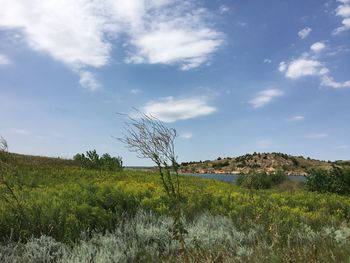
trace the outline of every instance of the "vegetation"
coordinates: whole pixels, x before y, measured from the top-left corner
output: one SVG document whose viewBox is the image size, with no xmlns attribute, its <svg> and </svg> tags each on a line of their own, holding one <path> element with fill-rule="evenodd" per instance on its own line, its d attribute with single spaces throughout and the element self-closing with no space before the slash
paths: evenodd
<svg viewBox="0 0 350 263">
<path fill-rule="evenodd" d="M 251 188 L 256 189 L 268 189 L 272 187 L 273 186 L 278 185 L 287 180 L 287 176 L 285 175 L 283 171 L 277 171 L 279 172 L 269 174 L 264 172 L 258 173 L 251 173 L 247 175 L 241 174 L 237 177 L 236 183 L 241 186 L 251 189 Z"/>
<path fill-rule="evenodd" d="M 209 160 L 202 162 L 182 162 L 180 168 L 182 171 L 203 173 L 239 173 L 243 174 L 258 173 L 274 173 L 281 169 L 288 175 L 308 175 L 310 170 L 315 169 L 331 170 L 333 166 L 342 167 L 350 167 L 350 161 L 337 161 L 335 162 L 314 160 L 310 158 L 305 158 L 301 156 L 293 156 L 281 153 L 258 153 L 254 152 L 253 154 L 248 154 L 234 158 L 228 158 L 230 157 L 222 158 L 220 157 L 215 160 L 209 161 Z"/>
<path fill-rule="evenodd" d="M 86 155 L 82 154 L 76 154 L 73 158 L 75 161 L 79 163 L 82 168 L 93 169 L 103 170 L 110 171 L 117 171 L 122 169 L 123 168 L 122 163 L 123 165 L 122 158 L 120 157 L 114 157 L 110 156 L 107 152 L 100 157 L 97 153 L 95 149 L 91 151 L 86 151 Z"/>
<path fill-rule="evenodd" d="M 184 238 L 186 253 L 180 253 L 181 247 L 178 240 L 174 240 L 171 231 L 174 219 L 168 208 L 171 201 L 165 191 L 159 174 L 126 170 L 113 172 L 101 170 L 82 169 L 75 161 L 8 154 L 5 164 L 15 169 L 3 171 L 9 185 L 23 208 L 20 213 L 16 203 L 9 193 L 5 185 L 1 183 L 0 216 L 0 262 L 155 262 L 159 261 L 182 262 L 185 256 L 189 261 L 228 262 L 346 262 L 350 256 L 350 197 L 329 193 L 308 192 L 300 188 L 292 191 L 282 191 L 273 189 L 261 190 L 247 189 L 228 183 L 186 176 L 178 176 L 181 186 L 183 222 L 188 233 Z M 8 197 L 9 202 L 5 201 L 4 195 Z"/>
<path fill-rule="evenodd" d="M 319 170 L 321 169 L 311 171 L 309 176 L 307 177 L 306 186 L 310 191 L 325 192 L 335 193 L 343 195 L 350 195 L 350 168 L 345 168 L 333 167 L 333 170 Z"/>
<path fill-rule="evenodd" d="M 129 122 L 124 123 L 126 132 L 124 138 L 118 139 L 125 144 L 126 144 L 130 151 L 138 153 L 139 157 L 151 159 L 156 165 L 158 170 L 164 190 L 169 199 L 168 206 L 169 211 L 174 220 L 172 230 L 174 239 L 180 242 L 182 254 L 185 249 L 184 235 L 187 234 L 182 218 L 182 198 L 180 190 L 180 185 L 178 169 L 177 157 L 175 153 L 174 141 L 176 137 L 177 133 L 175 129 L 165 127 L 163 123 L 154 117 L 143 114 L 139 112 L 141 118 L 137 119 L 128 116 Z"/>
</svg>

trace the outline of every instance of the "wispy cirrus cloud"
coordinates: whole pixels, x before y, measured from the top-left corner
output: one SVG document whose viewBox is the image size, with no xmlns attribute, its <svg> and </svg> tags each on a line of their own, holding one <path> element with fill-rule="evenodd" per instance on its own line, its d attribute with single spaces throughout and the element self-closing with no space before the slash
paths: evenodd
<svg viewBox="0 0 350 263">
<path fill-rule="evenodd" d="M 5 55 L 4 54 L 0 54 L 0 65 L 7 65 L 11 64 L 11 60 Z"/>
<path fill-rule="evenodd" d="M 322 132 L 317 132 L 313 133 L 310 133 L 305 135 L 306 138 L 313 139 L 323 139 L 328 137 L 329 136 L 328 133 Z"/>
<path fill-rule="evenodd" d="M 258 93 L 256 97 L 249 101 L 249 102 L 253 107 L 254 108 L 259 108 L 264 106 L 271 102 L 274 98 L 278 97 L 283 95 L 283 92 L 281 90 L 277 89 L 266 89 L 268 90 L 264 90 Z"/>
<path fill-rule="evenodd" d="M 224 14 L 230 11 L 230 8 L 229 7 L 225 5 L 221 5 L 219 8 L 219 12 L 220 14 Z"/>
<path fill-rule="evenodd" d="M 22 34 L 25 40 L 32 49 L 46 53 L 55 59 L 67 65 L 80 75 L 81 71 L 85 72 L 87 67 L 97 68 L 107 65 L 110 60 L 112 48 L 118 43 L 116 39 L 123 35 L 123 45 L 117 47 L 125 49 L 127 63 L 136 63 L 178 65 L 184 70 L 191 69 L 207 63 L 223 41 L 223 34 L 216 30 L 209 21 L 212 15 L 195 0 L 186 1 L 166 0 L 80 0 L 76 1 L 64 0 L 31 1 L 21 0 L 14 1 L 0 0 L 0 27 Z M 89 80 L 88 86 L 93 90 L 100 85 Z"/>
<path fill-rule="evenodd" d="M 181 133 L 179 137 L 185 139 L 191 139 L 193 136 L 193 134 L 189 132 L 184 132 L 186 133 Z"/>
<path fill-rule="evenodd" d="M 289 122 L 299 122 L 304 120 L 305 118 L 304 116 L 300 115 L 295 115 L 297 116 L 293 116 L 289 118 L 288 119 Z"/>
<path fill-rule="evenodd" d="M 31 132 L 25 129 L 19 128 L 12 128 L 12 132 L 17 133 L 15 134 L 20 135 L 27 136 L 31 134 Z"/>
<path fill-rule="evenodd" d="M 336 89 L 343 88 L 350 88 L 350 79 L 349 81 L 339 82 L 335 81 L 331 76 L 325 75 L 326 76 L 322 76 L 321 81 L 321 85 L 324 86 L 331 87 Z"/>
<path fill-rule="evenodd" d="M 183 98 L 175 98 L 170 96 L 156 101 L 151 101 L 145 104 L 141 109 L 142 112 L 155 117 L 162 121 L 170 123 L 180 120 L 184 120 L 191 119 L 211 114 L 218 110 L 213 106 L 208 105 L 207 100 L 204 98 L 197 97 Z"/>
<path fill-rule="evenodd" d="M 142 92 L 141 91 L 140 89 L 132 89 L 131 88 L 130 93 L 134 94 L 138 94 Z"/>
<path fill-rule="evenodd" d="M 339 145 L 335 147 L 334 148 L 334 149 L 339 150 L 349 149 L 348 148 L 348 146 L 346 145 Z"/>
</svg>

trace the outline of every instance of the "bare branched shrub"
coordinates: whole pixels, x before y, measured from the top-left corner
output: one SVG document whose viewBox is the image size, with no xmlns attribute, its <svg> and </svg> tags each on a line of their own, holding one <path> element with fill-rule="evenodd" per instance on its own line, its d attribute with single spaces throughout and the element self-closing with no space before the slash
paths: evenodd
<svg viewBox="0 0 350 263">
<path fill-rule="evenodd" d="M 6 140 L 1 136 L 0 137 L 0 151 L 3 152 L 7 151 L 8 149 L 8 145 Z"/>
<path fill-rule="evenodd" d="M 166 127 L 160 120 L 152 116 L 147 115 L 137 111 L 140 116 L 139 118 L 134 118 L 128 115 L 125 116 L 129 119 L 125 123 L 125 128 L 124 137 L 117 139 L 126 145 L 130 151 L 137 153 L 139 158 L 144 158 L 151 159 L 156 165 L 165 191 L 170 200 L 169 209 L 174 219 L 173 232 L 174 238 L 178 240 L 184 250 L 184 236 L 187 232 L 184 227 L 182 220 L 180 185 L 179 179 L 177 157 L 175 153 L 174 141 L 177 134 L 175 129 Z"/>
</svg>

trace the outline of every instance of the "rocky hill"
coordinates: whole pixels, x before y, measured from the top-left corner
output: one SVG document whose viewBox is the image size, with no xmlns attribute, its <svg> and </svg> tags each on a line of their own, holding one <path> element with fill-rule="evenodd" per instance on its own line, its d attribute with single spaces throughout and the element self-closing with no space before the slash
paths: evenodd
<svg viewBox="0 0 350 263">
<path fill-rule="evenodd" d="M 179 169 L 183 172 L 206 173 L 242 173 L 246 174 L 250 172 L 264 172 L 273 173 L 279 170 L 283 170 L 289 175 L 307 175 L 309 169 L 330 169 L 333 165 L 340 166 L 350 166 L 350 161 L 338 161 L 334 162 L 317 160 L 300 156 L 293 156 L 281 153 L 254 153 L 232 158 L 229 157 L 225 158 L 218 158 L 215 160 L 210 160 L 195 162 L 182 162 Z"/>
</svg>

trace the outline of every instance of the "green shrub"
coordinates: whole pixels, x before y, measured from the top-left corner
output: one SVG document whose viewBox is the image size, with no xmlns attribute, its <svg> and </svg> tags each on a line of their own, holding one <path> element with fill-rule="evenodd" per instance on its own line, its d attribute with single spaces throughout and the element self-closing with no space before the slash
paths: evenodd
<svg viewBox="0 0 350 263">
<path fill-rule="evenodd" d="M 114 157 L 110 156 L 107 152 L 100 157 L 97 153 L 95 149 L 91 151 L 87 151 L 86 154 L 77 154 L 72 158 L 76 161 L 79 162 L 79 163 L 82 168 L 93 169 L 111 171 L 117 171 L 122 169 L 122 158 L 120 157 Z"/>
<path fill-rule="evenodd" d="M 326 192 L 335 193 L 343 195 L 350 195 L 350 169 L 346 168 L 333 167 L 333 169 L 328 171 L 326 170 L 312 170 L 307 178 L 306 185 L 307 189 L 311 191 L 322 192 L 322 193 Z"/>
<path fill-rule="evenodd" d="M 215 163 L 211 166 L 215 169 L 220 169 L 224 167 L 229 166 L 229 162 L 227 161 L 219 163 Z"/>
<path fill-rule="evenodd" d="M 244 187 L 248 188 L 259 189 L 268 189 L 275 185 L 279 185 L 287 179 L 287 176 L 281 171 L 277 171 L 277 172 L 273 174 L 269 174 L 265 172 L 255 173 L 251 173 L 246 175 L 242 174 L 239 175 L 236 181 L 237 184 Z"/>
</svg>

